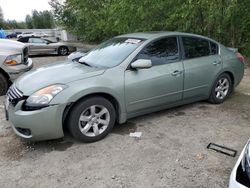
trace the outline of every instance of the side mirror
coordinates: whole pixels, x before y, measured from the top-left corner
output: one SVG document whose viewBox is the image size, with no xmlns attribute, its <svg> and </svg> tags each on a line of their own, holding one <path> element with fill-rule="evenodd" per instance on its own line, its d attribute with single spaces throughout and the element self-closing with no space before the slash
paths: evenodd
<svg viewBox="0 0 250 188">
<path fill-rule="evenodd" d="M 144 69 L 151 68 L 152 67 L 152 63 L 151 60 L 143 59 L 139 59 L 137 60 L 131 64 L 131 67 L 134 69 Z"/>
</svg>

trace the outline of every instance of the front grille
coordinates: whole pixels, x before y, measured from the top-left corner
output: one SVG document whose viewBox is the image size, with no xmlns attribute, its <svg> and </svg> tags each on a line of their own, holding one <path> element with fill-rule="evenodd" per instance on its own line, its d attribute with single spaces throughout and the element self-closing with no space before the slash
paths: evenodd
<svg viewBox="0 0 250 188">
<path fill-rule="evenodd" d="M 24 64 L 28 64 L 28 59 L 29 55 L 28 51 L 28 47 L 25 47 L 23 50 L 23 62 Z"/>
<path fill-rule="evenodd" d="M 21 100 L 23 99 L 23 93 L 19 90 L 18 90 L 14 84 L 9 88 L 9 89 L 7 93 L 8 94 L 6 94 L 9 99 L 9 102 L 14 106 Z"/>
</svg>

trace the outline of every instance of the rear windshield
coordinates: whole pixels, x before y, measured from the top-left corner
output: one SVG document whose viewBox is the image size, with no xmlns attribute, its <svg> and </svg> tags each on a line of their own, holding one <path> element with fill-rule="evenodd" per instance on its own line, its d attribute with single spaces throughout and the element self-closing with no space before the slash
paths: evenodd
<svg viewBox="0 0 250 188">
<path fill-rule="evenodd" d="M 94 66 L 107 67 L 113 67 L 118 65 L 123 61 L 137 48 L 143 43 L 144 39 L 126 38 L 114 38 L 104 42 L 89 52 L 83 57 L 80 60 L 80 62 L 85 62 L 90 65 Z"/>
</svg>

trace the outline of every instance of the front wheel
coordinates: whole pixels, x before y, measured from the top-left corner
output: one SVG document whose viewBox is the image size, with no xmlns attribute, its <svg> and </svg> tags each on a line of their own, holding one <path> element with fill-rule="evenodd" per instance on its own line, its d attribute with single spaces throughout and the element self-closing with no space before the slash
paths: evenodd
<svg viewBox="0 0 250 188">
<path fill-rule="evenodd" d="M 81 101 L 74 106 L 70 112 L 68 119 L 68 128 L 73 137 L 80 141 L 87 142 L 94 142 L 99 140 L 105 137 L 112 129 L 115 123 L 116 116 L 115 109 L 111 102 L 106 99 L 102 97 L 92 97 Z"/>
<path fill-rule="evenodd" d="M 229 75 L 225 73 L 224 73 L 220 75 L 216 80 L 211 91 L 210 97 L 209 98 L 209 102 L 213 103 L 214 104 L 218 104 L 223 103 L 226 99 L 231 93 L 233 89 L 233 86 L 232 81 Z"/>
<path fill-rule="evenodd" d="M 61 46 L 63 47 L 59 47 L 58 52 L 58 54 L 63 56 L 67 55 L 69 51 L 67 47 L 65 46 Z"/>
</svg>

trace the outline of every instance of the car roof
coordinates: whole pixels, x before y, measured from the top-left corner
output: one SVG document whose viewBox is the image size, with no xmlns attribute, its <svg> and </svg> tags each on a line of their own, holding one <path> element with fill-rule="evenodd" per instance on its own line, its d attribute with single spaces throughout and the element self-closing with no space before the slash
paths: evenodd
<svg viewBox="0 0 250 188">
<path fill-rule="evenodd" d="M 142 32 L 126 34 L 117 36 L 118 37 L 134 38 L 138 38 L 147 40 L 161 37 L 174 35 L 183 36 L 187 36 L 203 38 L 209 40 L 213 41 L 217 43 L 217 42 L 210 38 L 203 36 L 195 34 L 189 33 L 180 32 L 166 31 L 152 31 L 150 32 Z"/>
</svg>

